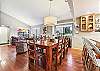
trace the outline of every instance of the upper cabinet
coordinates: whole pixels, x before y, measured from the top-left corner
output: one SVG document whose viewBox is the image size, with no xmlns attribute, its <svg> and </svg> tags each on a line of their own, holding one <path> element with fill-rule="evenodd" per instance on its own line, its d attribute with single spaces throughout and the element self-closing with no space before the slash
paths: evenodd
<svg viewBox="0 0 100 71">
<path fill-rule="evenodd" d="M 81 16 L 81 31 L 89 31 L 90 32 L 95 30 L 95 14 L 89 14 L 87 15 Z"/>
</svg>

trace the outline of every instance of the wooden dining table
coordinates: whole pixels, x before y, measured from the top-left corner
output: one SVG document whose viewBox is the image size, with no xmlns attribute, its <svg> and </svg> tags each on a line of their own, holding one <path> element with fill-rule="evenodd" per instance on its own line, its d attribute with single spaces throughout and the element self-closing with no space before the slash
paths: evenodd
<svg viewBox="0 0 100 71">
<path fill-rule="evenodd" d="M 45 42 L 37 41 L 35 44 L 37 45 L 35 46 L 46 50 L 45 55 L 46 53 L 46 67 L 45 71 L 52 71 L 52 49 L 57 47 L 58 44 L 57 41 L 53 42 L 43 41 Z"/>
</svg>

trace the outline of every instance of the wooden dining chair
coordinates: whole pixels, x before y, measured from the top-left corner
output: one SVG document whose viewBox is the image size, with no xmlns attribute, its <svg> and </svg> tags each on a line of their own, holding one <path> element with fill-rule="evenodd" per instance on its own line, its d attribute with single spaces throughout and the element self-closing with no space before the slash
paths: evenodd
<svg viewBox="0 0 100 71">
<path fill-rule="evenodd" d="M 68 50 L 68 42 L 69 44 L 68 40 L 67 35 L 64 39 L 64 44 L 65 50 L 65 54 L 67 54 Z"/>
<path fill-rule="evenodd" d="M 63 50 L 64 52 L 63 48 L 62 44 L 63 46 L 62 42 L 62 39 L 60 38 L 58 38 L 57 44 L 56 48 L 53 48 L 52 53 L 53 51 L 52 57 L 53 57 L 52 61 L 53 59 L 53 66 L 55 67 L 55 71 L 57 71 L 58 66 L 61 65 L 63 57 Z"/>
<path fill-rule="evenodd" d="M 42 61 L 46 59 L 42 59 L 46 57 L 41 53 L 37 51 L 39 50 L 37 48 L 39 47 L 36 47 L 35 42 L 34 40 L 34 42 L 29 44 L 28 52 L 29 58 L 29 69 L 35 70 L 36 71 L 41 67 L 45 68 L 41 65 L 45 65 L 44 66 L 46 65 L 42 63 L 45 63 Z"/>
<path fill-rule="evenodd" d="M 30 43 L 29 46 L 28 50 L 29 60 L 29 69 L 32 69 L 37 70 L 37 66 L 35 65 L 38 65 L 38 60 L 36 52 L 36 49 L 33 43 Z"/>
<path fill-rule="evenodd" d="M 59 39 L 58 40 L 58 58 L 59 56 L 58 60 L 58 64 L 60 64 L 61 66 L 62 60 L 64 57 L 64 42 L 63 37 Z"/>
</svg>

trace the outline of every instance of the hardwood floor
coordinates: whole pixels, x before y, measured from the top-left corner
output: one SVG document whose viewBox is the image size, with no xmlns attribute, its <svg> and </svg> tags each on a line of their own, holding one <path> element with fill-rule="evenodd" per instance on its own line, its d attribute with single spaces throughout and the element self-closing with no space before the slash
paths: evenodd
<svg viewBox="0 0 100 71">
<path fill-rule="evenodd" d="M 62 66 L 59 67 L 59 71 L 84 71 L 83 68 L 83 66 L 81 56 L 81 50 L 79 49 L 70 49 L 67 51 L 69 51 L 66 58 L 63 62 Z"/>
<path fill-rule="evenodd" d="M 4 45 L 0 45 L 0 71 L 30 71 L 28 68 L 28 57 L 27 53 L 16 55 L 16 51 L 15 47 Z M 67 53 L 65 60 L 64 58 L 63 62 L 61 66 L 60 65 L 58 71 L 84 71 L 83 68 L 81 57 L 81 50 L 77 49 L 73 49 L 69 48 L 69 50 L 68 55 Z M 39 71 L 41 71 L 40 69 Z"/>
</svg>

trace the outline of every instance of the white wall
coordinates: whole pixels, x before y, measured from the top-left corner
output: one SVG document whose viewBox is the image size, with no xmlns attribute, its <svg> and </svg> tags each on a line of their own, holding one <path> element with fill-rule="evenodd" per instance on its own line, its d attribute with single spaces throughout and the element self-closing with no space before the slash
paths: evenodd
<svg viewBox="0 0 100 71">
<path fill-rule="evenodd" d="M 2 25 L 9 26 L 10 30 L 10 36 L 17 36 L 17 31 L 18 27 L 29 28 L 27 27 L 29 26 L 24 23 L 20 21 L 15 18 L 14 18 L 11 16 L 4 13 L 0 11 L 0 21 L 1 19 L 0 24 Z"/>
</svg>

